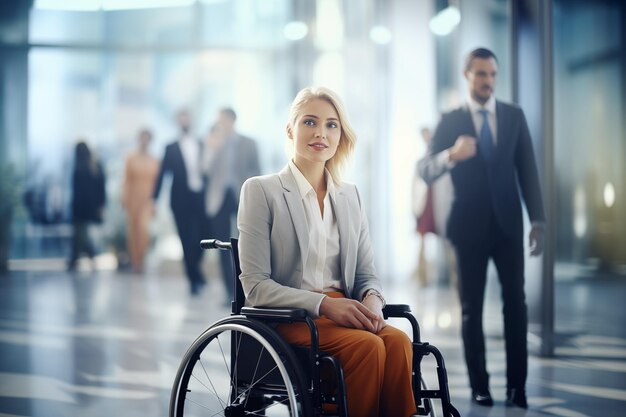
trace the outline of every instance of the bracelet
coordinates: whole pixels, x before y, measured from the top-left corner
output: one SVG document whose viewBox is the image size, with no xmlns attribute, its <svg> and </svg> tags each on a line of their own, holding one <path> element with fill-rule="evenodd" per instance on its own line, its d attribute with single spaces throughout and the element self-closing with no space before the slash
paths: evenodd
<svg viewBox="0 0 626 417">
<path fill-rule="evenodd" d="M 380 292 L 374 289 L 369 289 L 366 293 L 362 300 L 363 301 L 370 296 L 376 296 L 382 303 L 382 305 L 383 309 L 386 305 L 386 301 Z"/>
</svg>

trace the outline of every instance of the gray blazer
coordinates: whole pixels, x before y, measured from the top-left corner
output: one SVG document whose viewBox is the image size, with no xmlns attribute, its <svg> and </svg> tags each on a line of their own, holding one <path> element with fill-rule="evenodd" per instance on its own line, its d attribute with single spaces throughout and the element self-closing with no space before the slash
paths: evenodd
<svg viewBox="0 0 626 417">
<path fill-rule="evenodd" d="M 279 307 L 304 308 L 315 318 L 315 310 L 324 294 L 301 289 L 303 276 L 303 270 L 308 252 L 308 227 L 300 194 L 295 179 L 287 165 L 280 173 L 250 178 L 243 184 L 237 221 L 239 232 L 240 278 L 248 305 L 259 307 Z M 355 185 L 344 183 L 336 188 L 335 198 L 331 200 L 339 230 L 341 267 L 343 288 L 348 297 L 360 300 L 366 290 L 371 288 L 382 291 L 374 266 L 374 259 L 367 218 Z"/>
</svg>

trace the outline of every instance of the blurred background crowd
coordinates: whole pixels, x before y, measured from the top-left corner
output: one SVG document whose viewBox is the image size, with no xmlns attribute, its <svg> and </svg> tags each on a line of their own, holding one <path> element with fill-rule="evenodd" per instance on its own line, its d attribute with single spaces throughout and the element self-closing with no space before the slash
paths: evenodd
<svg viewBox="0 0 626 417">
<path fill-rule="evenodd" d="M 415 162 L 426 152 L 422 129 L 434 127 L 441 112 L 465 100 L 462 57 L 476 46 L 487 46 L 499 56 L 498 98 L 523 104 L 532 133 L 548 204 L 554 251 L 550 253 L 561 278 L 581 269 L 599 269 L 624 273 L 626 262 L 626 219 L 621 215 L 626 204 L 626 152 L 625 7 L 622 1 L 411 0 L 231 0 L 18 0 L 0 4 L 0 154 L 1 208 L 0 257 L 8 270 L 73 267 L 76 241 L 90 241 L 78 251 L 95 257 L 95 268 L 143 271 L 182 271 L 182 250 L 168 203 L 169 187 L 164 187 L 156 206 L 147 209 L 150 221 L 132 211 L 127 173 L 133 164 L 146 167 L 146 184 L 155 179 L 167 144 L 178 135 L 177 113 L 186 108 L 190 115 L 189 133 L 207 142 L 223 108 L 236 111 L 237 130 L 257 143 L 259 173 L 275 172 L 286 163 L 284 132 L 288 106 L 296 91 L 307 85 L 325 85 L 343 96 L 360 143 L 345 178 L 358 184 L 366 204 L 376 250 L 376 262 L 384 281 L 403 282 L 420 267 L 428 269 L 432 278 L 419 281 L 450 280 L 445 244 L 416 231 L 416 219 Z M 72 208 L 72 182 L 78 142 L 88 145 L 103 185 L 101 205 L 84 238 L 75 237 Z M 139 223 L 148 236 L 136 237 L 132 231 Z M 542 269 L 540 260 L 529 266 L 529 275 Z M 536 280 L 529 297 L 538 298 L 540 283 Z M 137 253 L 145 254 L 145 263 L 137 261 Z"/>
</svg>

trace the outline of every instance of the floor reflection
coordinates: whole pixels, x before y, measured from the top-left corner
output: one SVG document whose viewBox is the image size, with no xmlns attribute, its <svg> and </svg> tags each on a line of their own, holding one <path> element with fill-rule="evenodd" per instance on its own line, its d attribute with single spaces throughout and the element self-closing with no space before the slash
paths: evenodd
<svg viewBox="0 0 626 417">
<path fill-rule="evenodd" d="M 63 272 L 18 271 L 0 281 L 0 415 L 25 416 L 146 416 L 167 415 L 170 388 L 180 359 L 191 342 L 212 322 L 228 314 L 219 277 L 212 280 L 200 297 L 190 297 L 185 280 L 175 275 L 141 276 L 104 271 L 83 271 L 73 274 Z M 446 286 L 420 287 L 412 281 L 388 287 L 388 300 L 410 304 L 421 323 L 423 339 L 434 344 L 444 353 L 453 402 L 464 416 L 562 416 L 567 417 L 622 416 L 626 405 L 626 317 L 621 312 L 626 281 L 616 278 L 611 280 L 572 279 L 557 285 L 557 346 L 555 358 L 530 357 L 528 387 L 530 409 L 526 412 L 504 408 L 505 377 L 502 329 L 498 289 L 489 287 L 485 315 L 488 354 L 495 407 L 485 408 L 471 404 L 459 334 L 459 309 L 456 294 Z M 427 357 L 422 364 L 427 384 L 437 385 L 433 365 Z"/>
</svg>

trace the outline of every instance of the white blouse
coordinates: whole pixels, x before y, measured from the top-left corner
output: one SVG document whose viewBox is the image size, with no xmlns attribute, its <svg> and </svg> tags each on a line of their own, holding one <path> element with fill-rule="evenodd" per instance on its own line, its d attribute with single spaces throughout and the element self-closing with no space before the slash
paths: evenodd
<svg viewBox="0 0 626 417">
<path fill-rule="evenodd" d="M 327 184 L 327 192 L 323 200 L 324 212 L 322 216 L 315 191 L 311 185 L 294 163 L 290 159 L 289 166 L 296 181 L 303 205 L 309 233 L 309 252 L 306 258 L 306 265 L 303 265 L 303 274 L 302 289 L 321 293 L 331 291 L 339 291 L 343 290 L 341 281 L 339 233 L 335 214 L 329 196 L 335 197 L 335 187 L 331 176 L 326 170 L 325 177 Z M 318 313 L 321 300 L 316 309 L 316 313 Z"/>
</svg>

